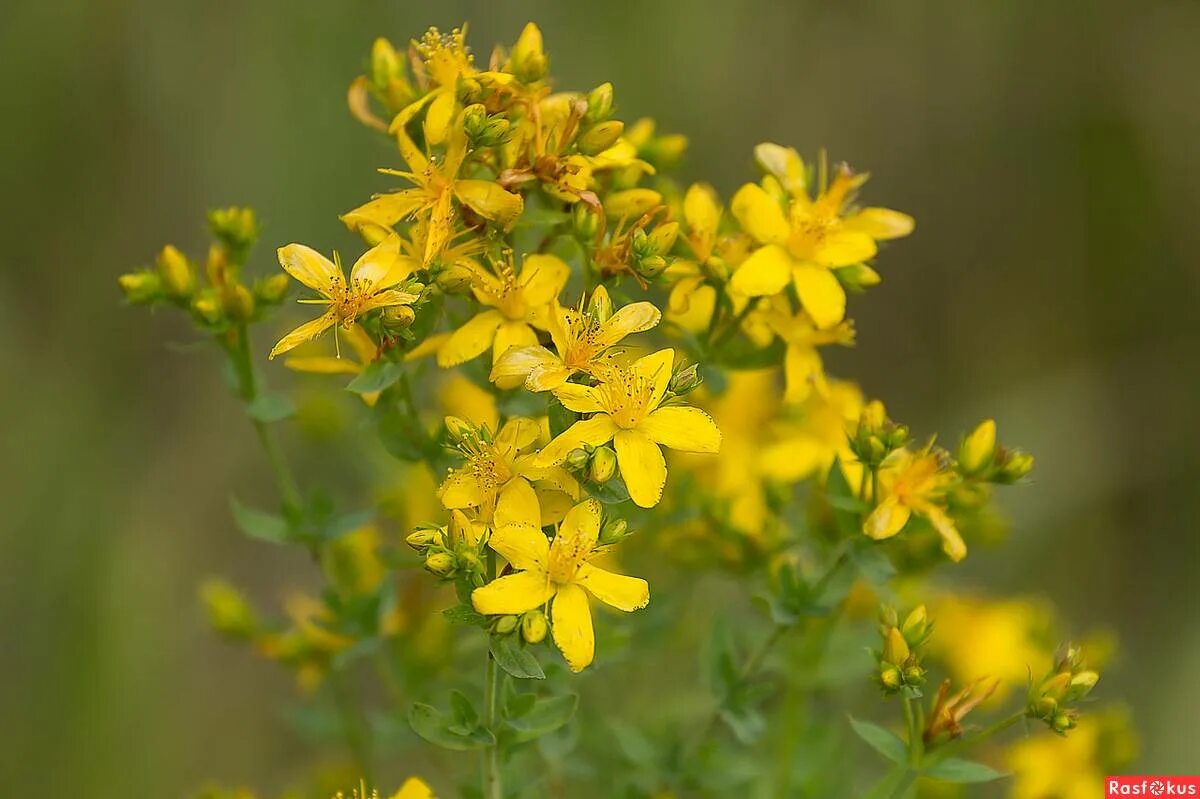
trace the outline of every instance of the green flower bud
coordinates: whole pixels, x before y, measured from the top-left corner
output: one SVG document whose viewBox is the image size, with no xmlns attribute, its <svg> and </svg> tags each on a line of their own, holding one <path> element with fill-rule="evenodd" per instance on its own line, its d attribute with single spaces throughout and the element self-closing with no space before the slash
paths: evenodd
<svg viewBox="0 0 1200 799">
<path fill-rule="evenodd" d="M 588 313 L 596 320 L 602 323 L 608 321 L 612 316 L 614 312 L 614 305 L 607 291 L 603 286 L 598 286 L 590 297 L 588 305 Z"/>
<path fill-rule="evenodd" d="M 456 561 L 453 555 L 447 552 L 442 551 L 432 553 L 427 556 L 424 562 L 424 568 L 431 573 L 437 576 L 444 577 L 450 576 L 454 571 L 456 567 Z"/>
<path fill-rule="evenodd" d="M 1076 726 L 1076 721 L 1074 716 L 1070 713 L 1063 711 L 1058 713 L 1053 717 L 1052 726 L 1055 731 L 1060 733 L 1064 733 Z"/>
<path fill-rule="evenodd" d="M 907 661 L 911 654 L 909 646 L 900 632 L 896 627 L 889 627 L 886 633 L 882 653 L 882 657 L 885 662 L 898 666 L 902 665 Z"/>
<path fill-rule="evenodd" d="M 476 437 L 477 431 L 475 427 L 468 422 L 456 416 L 445 416 L 444 423 L 447 431 L 452 440 L 459 443 L 471 440 Z"/>
<path fill-rule="evenodd" d="M 572 212 L 574 229 L 578 237 L 586 240 L 594 238 L 598 230 L 599 222 L 599 216 L 586 204 L 578 201 L 574 206 Z"/>
<path fill-rule="evenodd" d="M 543 43 L 541 31 L 534 23 L 529 22 L 522 31 L 510 54 L 509 65 L 513 74 L 524 83 L 534 82 L 542 79 L 548 71 L 549 63 L 543 49 Z"/>
<path fill-rule="evenodd" d="M 253 294 L 242 283 L 228 283 L 221 291 L 221 300 L 224 311 L 231 318 L 241 321 L 248 321 L 254 316 L 255 308 L 255 300 Z"/>
<path fill-rule="evenodd" d="M 521 618 L 521 631 L 523 639 L 530 644 L 536 644 L 544 640 L 548 631 L 548 626 L 545 614 L 539 608 L 526 612 Z"/>
<path fill-rule="evenodd" d="M 894 667 L 887 667 L 882 670 L 879 675 L 880 681 L 884 688 L 890 691 L 896 690 L 903 684 L 903 679 L 900 670 Z"/>
<path fill-rule="evenodd" d="M 564 464 L 569 471 L 579 471 L 588 466 L 590 459 L 590 454 L 582 448 L 575 448 L 570 451 L 565 460 Z"/>
<path fill-rule="evenodd" d="M 923 639 L 928 628 L 928 620 L 926 607 L 923 604 L 918 606 L 907 616 L 901 629 L 902 633 L 907 641 L 912 642 L 918 642 Z"/>
<path fill-rule="evenodd" d="M 655 255 L 641 260 L 636 264 L 637 272 L 642 276 L 648 278 L 653 278 L 658 276 L 665 270 L 668 265 L 667 260 L 661 256 Z"/>
<path fill-rule="evenodd" d="M 124 274 L 118 278 L 119 285 L 129 302 L 137 304 L 149 303 L 159 298 L 162 292 L 162 281 L 158 274 L 147 270 Z"/>
<path fill-rule="evenodd" d="M 908 442 L 910 435 L 910 430 L 908 426 L 903 424 L 897 424 L 887 434 L 887 439 L 886 443 L 889 449 L 897 449 L 904 446 Z"/>
<path fill-rule="evenodd" d="M 667 222 L 656 227 L 649 237 L 649 244 L 654 254 L 663 255 L 667 254 L 674 245 L 678 235 L 679 229 L 678 223 L 674 222 Z"/>
<path fill-rule="evenodd" d="M 971 475 L 979 473 L 989 466 L 995 453 L 996 445 L 996 425 L 993 419 L 987 419 L 980 423 L 969 435 L 965 437 L 959 449 L 958 460 L 962 474 Z"/>
<path fill-rule="evenodd" d="M 613 85 L 607 82 L 598 86 L 589 92 L 587 96 L 587 110 L 583 120 L 588 124 L 594 124 L 604 121 L 613 113 Z"/>
<path fill-rule="evenodd" d="M 1078 701 L 1086 696 L 1098 682 L 1099 676 L 1097 672 L 1090 670 L 1086 670 L 1077 673 L 1072 676 L 1067 696 L 1069 701 Z"/>
<path fill-rule="evenodd" d="M 595 155 L 607 149 L 616 143 L 622 135 L 624 128 L 624 123 L 617 120 L 610 120 L 597 124 L 586 131 L 577 139 L 577 146 L 580 152 L 586 155 Z"/>
<path fill-rule="evenodd" d="M 418 552 L 423 552 L 431 546 L 442 546 L 444 543 L 444 537 L 440 528 L 428 527 L 416 529 L 407 536 L 405 540 L 408 545 Z"/>
<path fill-rule="evenodd" d="M 458 264 L 453 264 L 439 271 L 435 279 L 436 285 L 447 294 L 458 294 L 467 291 L 471 286 L 473 274 L 468 268 Z"/>
<path fill-rule="evenodd" d="M 211 233 L 229 250 L 234 261 L 240 262 L 259 236 L 259 226 L 255 212 L 249 208 L 232 207 L 224 209 L 216 209 L 209 212 L 208 216 Z"/>
<path fill-rule="evenodd" d="M 606 446 L 601 446 L 594 451 L 591 460 L 589 474 L 590 479 L 597 484 L 604 484 L 615 475 L 617 468 L 616 454 L 612 449 Z"/>
<path fill-rule="evenodd" d="M 205 290 L 196 296 L 191 303 L 192 311 L 204 322 L 211 325 L 219 323 L 223 317 L 222 305 L 214 290 Z"/>
<path fill-rule="evenodd" d="M 880 275 L 868 265 L 860 263 L 838 268 L 832 270 L 840 283 L 849 291 L 861 292 L 880 283 L 881 279 Z"/>
<path fill-rule="evenodd" d="M 168 294 L 174 297 L 186 297 L 190 295 L 195 285 L 194 271 L 189 261 L 178 249 L 171 245 L 166 245 L 158 255 L 156 263 L 162 285 Z"/>
<path fill-rule="evenodd" d="M 201 599 L 212 627 L 221 634 L 236 639 L 247 639 L 253 637 L 260 628 L 260 623 L 254 611 L 245 598 L 243 594 L 231 585 L 219 579 L 209 579 L 201 587 Z"/>
<path fill-rule="evenodd" d="M 392 45 L 387 39 L 380 37 L 374 41 L 371 54 L 371 76 L 373 84 L 381 91 L 386 91 L 389 87 L 392 79 L 398 77 L 403 74 L 403 63 Z"/>
<path fill-rule="evenodd" d="M 698 364 L 693 363 L 675 371 L 668 384 L 668 391 L 677 396 L 684 396 L 697 388 L 704 382 L 698 371 Z"/>
<path fill-rule="evenodd" d="M 1039 698 L 1033 703 L 1032 710 L 1032 715 L 1038 718 L 1049 719 L 1057 712 L 1058 706 L 1058 702 L 1050 697 L 1044 696 Z"/>
<path fill-rule="evenodd" d="M 290 282 L 287 274 L 281 272 L 269 276 L 259 281 L 256 286 L 255 291 L 257 298 L 266 304 L 275 304 L 281 302 L 289 290 Z"/>
<path fill-rule="evenodd" d="M 1028 475 L 1034 467 L 1034 459 L 1032 455 L 1018 451 L 1006 452 L 999 476 L 1000 481 L 1010 483 L 1019 481 Z M 999 453 L 996 461 L 1002 460 Z"/>
<path fill-rule="evenodd" d="M 494 632 L 499 635 L 507 635 L 513 632 L 517 627 L 520 620 L 516 615 L 506 615 L 499 618 L 496 622 L 494 628 Z"/>
<path fill-rule="evenodd" d="M 384 328 L 390 332 L 397 332 L 408 328 L 415 320 L 416 313 L 412 307 L 405 305 L 384 307 L 381 317 Z"/>
<path fill-rule="evenodd" d="M 912 665 L 903 670 L 903 675 L 905 684 L 913 686 L 921 686 L 925 681 L 925 670 L 918 665 Z"/>
<path fill-rule="evenodd" d="M 630 533 L 626 519 L 616 518 L 608 521 L 603 527 L 599 536 L 599 542 L 604 545 L 612 545 L 617 543 L 630 535 Z"/>
</svg>

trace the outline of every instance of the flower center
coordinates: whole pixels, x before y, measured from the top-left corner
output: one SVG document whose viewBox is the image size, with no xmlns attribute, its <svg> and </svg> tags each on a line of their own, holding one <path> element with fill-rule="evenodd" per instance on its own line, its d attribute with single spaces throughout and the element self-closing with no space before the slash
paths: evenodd
<svg viewBox="0 0 1200 799">
<path fill-rule="evenodd" d="M 602 325 L 593 315 L 573 310 L 566 310 L 564 316 L 562 327 L 566 343 L 565 350 L 561 355 L 565 365 L 578 368 L 586 367 L 603 348 L 599 342 Z"/>
<path fill-rule="evenodd" d="M 580 536 L 565 536 L 560 529 L 551 544 L 548 562 L 547 572 L 551 581 L 558 585 L 563 585 L 573 580 L 579 568 L 591 551 L 591 542 L 585 540 Z"/>
<path fill-rule="evenodd" d="M 617 369 L 606 370 L 603 383 L 599 387 L 603 406 L 613 420 L 619 427 L 627 429 L 632 428 L 642 421 L 650 410 L 654 388 L 652 379 L 631 369 Z"/>
</svg>

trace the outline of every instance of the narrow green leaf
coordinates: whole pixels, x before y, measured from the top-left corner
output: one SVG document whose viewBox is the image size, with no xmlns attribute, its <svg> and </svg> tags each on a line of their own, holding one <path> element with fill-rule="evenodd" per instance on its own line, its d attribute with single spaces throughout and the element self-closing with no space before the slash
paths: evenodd
<svg viewBox="0 0 1200 799">
<path fill-rule="evenodd" d="M 403 375 L 403 365 L 384 359 L 380 359 L 371 363 L 347 385 L 346 390 L 358 394 L 368 394 L 381 391 L 394 384 Z"/>
<path fill-rule="evenodd" d="M 235 523 L 244 534 L 251 538 L 277 544 L 289 541 L 291 537 L 290 528 L 286 520 L 281 516 L 248 507 L 240 503 L 236 498 L 231 496 L 230 504 Z"/>
<path fill-rule="evenodd" d="M 262 394 L 251 402 L 245 405 L 245 411 L 252 418 L 263 423 L 275 423 L 291 417 L 295 414 L 295 408 L 291 401 L 284 395 L 274 393 Z"/>
<path fill-rule="evenodd" d="M 950 758 L 936 764 L 923 772 L 924 776 L 953 783 L 975 783 L 988 782 L 1010 776 L 981 763 L 958 758 Z"/>
<path fill-rule="evenodd" d="M 533 740 L 560 728 L 570 721 L 577 707 L 578 697 L 573 694 L 538 699 L 530 710 L 519 717 L 507 720 L 505 736 L 510 742 L 517 743 Z"/>
<path fill-rule="evenodd" d="M 851 716 L 849 721 L 856 734 L 865 742 L 890 761 L 899 764 L 905 763 L 908 755 L 907 745 L 899 737 L 887 730 L 873 723 L 858 720 Z"/>
<path fill-rule="evenodd" d="M 519 645 L 516 635 L 491 636 L 490 651 L 497 664 L 508 674 L 519 679 L 545 679 L 545 674 L 535 656 L 527 649 Z"/>
<path fill-rule="evenodd" d="M 480 749 L 493 744 L 496 740 L 489 730 L 479 729 L 464 733 L 455 718 L 428 704 L 415 703 L 409 713 L 408 720 L 414 731 L 426 741 L 450 750 L 463 751 Z"/>
<path fill-rule="evenodd" d="M 475 611 L 470 605 L 464 604 L 460 604 L 443 610 L 442 615 L 452 623 L 485 628 L 489 626 L 487 617 Z"/>
</svg>

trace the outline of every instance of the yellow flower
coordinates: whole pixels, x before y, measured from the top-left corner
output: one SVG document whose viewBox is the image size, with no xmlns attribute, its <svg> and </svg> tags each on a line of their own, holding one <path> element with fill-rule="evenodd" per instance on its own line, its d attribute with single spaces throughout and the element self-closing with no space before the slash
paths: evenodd
<svg viewBox="0 0 1200 799">
<path fill-rule="evenodd" d="M 899 534 L 913 513 L 929 521 L 942 538 L 942 549 L 951 560 L 960 561 L 966 556 L 966 546 L 953 521 L 943 505 L 945 492 L 958 478 L 948 466 L 948 458 L 942 453 L 927 447 L 920 451 L 898 450 L 885 461 L 880 470 L 879 476 L 883 498 L 864 523 L 864 533 L 877 541 Z"/>
<path fill-rule="evenodd" d="M 457 446 L 467 461 L 462 467 L 452 470 L 438 490 L 439 498 L 447 509 L 478 508 L 482 521 L 490 521 L 499 495 L 511 485 L 535 483 L 544 498 L 545 524 L 557 522 L 572 498 L 578 497 L 579 485 L 569 472 L 554 464 L 543 465 L 536 462 L 531 450 L 541 437 L 541 425 L 532 419 L 514 418 L 505 423 L 493 438 L 489 433 L 465 436 Z"/>
<path fill-rule="evenodd" d="M 674 354 L 669 348 L 636 360 L 629 368 L 605 368 L 598 386 L 565 383 L 553 393 L 565 407 L 577 413 L 593 414 L 590 418 L 576 422 L 539 453 L 535 462 L 546 465 L 561 463 L 570 451 L 585 444 L 597 446 L 613 441 L 620 470 L 631 498 L 640 507 L 654 507 L 661 498 L 667 475 L 662 446 L 685 452 L 717 453 L 720 447 L 722 435 L 710 416 L 698 408 L 675 405 L 661 406 L 671 377 Z"/>
<path fill-rule="evenodd" d="M 303 303 L 327 305 L 327 311 L 319 317 L 293 330 L 276 344 L 268 357 L 274 357 L 314 338 L 326 330 L 337 325 L 349 330 L 359 317 L 372 310 L 389 306 L 410 305 L 418 299 L 417 295 L 395 287 L 411 274 L 413 264 L 400 255 L 400 241 L 398 236 L 392 236 L 363 254 L 352 267 L 348 283 L 337 254 L 332 262 L 306 245 L 290 244 L 279 249 L 278 256 L 282 268 L 300 282 L 321 294 L 323 299 L 299 300 Z"/>
<path fill-rule="evenodd" d="M 430 786 L 420 779 L 415 777 L 410 777 L 404 782 L 400 788 L 390 799 L 436 799 L 435 795 Z"/>
<path fill-rule="evenodd" d="M 415 187 L 381 195 L 340 217 L 347 227 L 367 237 L 379 236 L 404 218 L 416 218 L 425 228 L 425 245 L 420 262 L 426 266 L 441 254 L 453 236 L 455 217 L 454 200 L 471 209 L 482 217 L 507 229 L 516 221 L 524 208 L 520 195 L 508 192 L 493 181 L 457 178 L 467 154 L 467 139 L 459 115 L 449 122 L 445 156 L 437 163 L 420 150 L 405 132 L 405 125 L 433 98 L 447 98 L 453 103 L 453 90 L 441 93 L 431 93 L 402 111 L 392 123 L 391 131 L 396 135 L 401 155 L 407 166 L 407 170 L 380 169 L 382 173 L 402 177 L 413 183 Z M 442 109 L 442 103 L 433 102 L 426 120 Z"/>
<path fill-rule="evenodd" d="M 510 348 L 495 362 L 490 379 L 496 382 L 522 378 L 527 389 L 535 392 L 557 389 L 573 375 L 581 372 L 591 374 L 605 351 L 631 334 L 648 330 L 659 322 L 662 313 L 649 302 L 632 303 L 613 313 L 611 301 L 605 288 L 601 286 L 594 291 L 589 308 L 563 308 L 554 300 L 547 324 L 556 352 L 541 346 L 523 346 Z"/>
<path fill-rule="evenodd" d="M 770 330 L 787 344 L 784 363 L 786 384 L 785 397 L 788 402 L 803 402 L 814 389 L 825 390 L 825 376 L 823 363 L 818 351 L 818 347 L 831 344 L 850 345 L 854 343 L 854 328 L 850 322 L 843 322 L 827 329 L 818 328 L 808 313 L 802 310 L 792 314 L 789 300 L 784 296 L 776 294 L 763 314 L 763 319 Z"/>
<path fill-rule="evenodd" d="M 468 321 L 451 335 L 438 352 L 438 364 L 443 367 L 457 366 L 476 357 L 492 347 L 494 364 L 510 347 L 537 346 L 538 340 L 533 327 L 546 328 L 552 302 L 569 280 L 570 266 L 553 255 L 533 254 L 525 257 L 518 275 L 510 264 L 503 264 L 495 275 L 480 269 L 474 271 L 472 290 L 477 300 L 488 308 Z"/>
<path fill-rule="evenodd" d="M 474 590 L 471 601 L 478 612 L 489 615 L 525 613 L 553 600 L 549 613 L 553 638 L 573 672 L 579 672 L 593 661 L 595 644 L 588 595 L 612 607 L 628 612 L 643 608 L 649 601 L 649 587 L 645 580 L 613 573 L 588 563 L 596 555 L 602 508 L 597 500 L 589 499 L 571 508 L 550 542 L 541 530 L 542 512 L 532 489 L 526 484 L 517 483 L 504 492 L 496 509 L 494 530 L 488 544 L 509 562 L 516 571 Z"/>
<path fill-rule="evenodd" d="M 938 635 L 932 639 L 932 648 L 935 655 L 944 662 L 954 678 L 961 681 L 974 680 L 987 674 L 1001 681 L 995 694 L 998 700 L 1003 700 L 1013 689 L 1027 685 L 1031 668 L 1049 659 L 1051 653 L 1043 640 L 1049 637 L 1051 620 L 1049 610 L 1037 601 L 1019 598 L 990 601 L 968 596 L 955 595 L 946 598 L 934 607 L 933 615 L 937 620 Z"/>
<path fill-rule="evenodd" d="M 873 259 L 877 251 L 876 241 L 906 236 L 914 229 L 912 217 L 884 208 L 866 208 L 845 217 L 844 212 L 851 193 L 866 181 L 866 175 L 856 175 L 843 165 L 829 186 L 824 186 L 814 201 L 807 193 L 804 165 L 796 151 L 766 143 L 755 149 L 759 162 L 773 174 L 764 182 L 769 186 L 782 186 L 789 196 L 787 215 L 776 197 L 757 184 L 744 185 L 732 199 L 731 211 L 745 231 L 762 245 L 733 274 L 731 286 L 749 296 L 774 295 L 792 281 L 803 305 L 820 328 L 832 327 L 844 318 L 846 294 L 832 269 Z"/>
</svg>

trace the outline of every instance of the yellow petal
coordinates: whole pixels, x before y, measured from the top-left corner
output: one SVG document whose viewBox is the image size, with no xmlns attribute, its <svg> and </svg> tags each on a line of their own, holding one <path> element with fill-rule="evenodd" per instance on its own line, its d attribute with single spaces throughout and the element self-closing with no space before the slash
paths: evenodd
<svg viewBox="0 0 1200 799">
<path fill-rule="evenodd" d="M 802 402 L 810 395 L 814 387 L 820 384 L 824 378 L 823 364 L 817 349 L 808 346 L 791 344 L 787 348 L 785 358 L 785 374 L 786 382 L 785 399 L 792 403 Z"/>
<path fill-rule="evenodd" d="M 484 501 L 484 492 L 477 479 L 463 470 L 453 470 L 437 490 L 443 506 L 449 509 L 457 509 L 471 507 L 478 507 Z"/>
<path fill-rule="evenodd" d="M 520 278 L 523 298 L 531 306 L 547 305 L 560 293 L 570 276 L 570 267 L 558 257 L 545 254 L 535 254 L 524 257 Z"/>
<path fill-rule="evenodd" d="M 451 332 L 443 332 L 430 335 L 418 344 L 404 356 L 405 362 L 410 362 L 418 360 L 422 358 L 437 354 L 445 343 L 451 337 Z"/>
<path fill-rule="evenodd" d="M 868 260 L 877 254 L 877 247 L 874 240 L 867 234 L 852 230 L 843 229 L 829 235 L 816 249 L 813 257 L 818 264 L 828 267 L 846 266 Z"/>
<path fill-rule="evenodd" d="M 691 243 L 696 257 L 702 261 L 710 257 L 720 221 L 721 209 L 714 191 L 710 185 L 697 183 L 690 186 L 684 198 L 683 212 L 688 228 L 688 239 Z"/>
<path fill-rule="evenodd" d="M 549 543 L 541 528 L 540 506 L 534 505 L 539 514 L 534 524 L 508 524 L 504 526 L 497 525 L 489 540 L 489 545 L 516 569 L 525 569 L 537 571 L 545 571 L 549 550 Z"/>
<path fill-rule="evenodd" d="M 875 240 L 887 240 L 906 236 L 912 233 L 915 227 L 915 221 L 911 215 L 889 209 L 868 206 L 853 216 L 845 220 L 845 227 L 865 233 Z"/>
<path fill-rule="evenodd" d="M 570 451 L 585 444 L 598 446 L 608 442 L 617 431 L 617 427 L 610 417 L 604 414 L 599 414 L 587 420 L 578 421 L 548 444 L 534 459 L 534 466 L 548 466 L 560 464 Z"/>
<path fill-rule="evenodd" d="M 553 638 L 571 670 L 578 673 L 593 661 L 595 644 L 592 622 L 588 600 L 584 590 L 577 585 L 569 584 L 559 589 L 555 596 L 551 611 Z"/>
<path fill-rule="evenodd" d="M 269 355 L 270 359 L 314 338 L 337 323 L 337 316 L 331 311 L 296 328 L 286 335 L 274 346 Z"/>
<path fill-rule="evenodd" d="M 539 607 L 555 595 L 555 589 L 544 572 L 537 570 L 527 570 L 501 577 L 482 587 L 475 589 L 472 593 L 472 603 L 476 611 L 485 615 L 504 614 L 517 614 Z"/>
<path fill-rule="evenodd" d="M 565 408 L 576 413 L 595 413 L 603 410 L 600 397 L 596 388 L 575 383 L 565 383 L 554 390 L 554 395 Z"/>
<path fill-rule="evenodd" d="M 443 91 L 429 105 L 423 125 L 427 144 L 431 146 L 438 146 L 446 140 L 448 130 L 455 113 L 455 93 L 451 91 Z"/>
<path fill-rule="evenodd" d="M 933 506 L 925 510 L 925 514 L 941 537 L 943 551 L 953 562 L 958 562 L 965 558 L 967 551 L 967 547 L 951 517 L 940 507 Z"/>
<path fill-rule="evenodd" d="M 598 347 L 605 348 L 612 346 L 631 334 L 646 331 L 658 324 L 661 318 L 661 311 L 649 302 L 637 302 L 622 307 L 606 322 L 602 325 L 596 340 Z"/>
<path fill-rule="evenodd" d="M 449 338 L 438 351 L 437 359 L 439 365 L 446 368 L 459 365 L 476 357 L 486 351 L 493 343 L 497 330 L 504 321 L 504 317 L 496 310 L 486 310 L 477 315 L 451 334 Z"/>
<path fill-rule="evenodd" d="M 298 372 L 321 374 L 359 374 L 362 370 L 362 365 L 350 359 L 330 356 L 293 356 L 284 360 L 285 367 Z"/>
<path fill-rule="evenodd" d="M 361 304 L 358 310 L 358 316 L 378 308 L 400 305 L 410 305 L 418 299 L 417 295 L 397 289 L 386 289 L 375 294 Z"/>
<path fill-rule="evenodd" d="M 658 445 L 636 430 L 620 430 L 614 437 L 614 445 L 620 470 L 630 496 L 637 505 L 644 508 L 654 507 L 661 499 L 667 475 L 665 461 Z"/>
<path fill-rule="evenodd" d="M 529 374 L 525 382 L 526 390 L 537 392 L 552 390 L 562 387 L 576 371 L 563 365 L 536 366 Z"/>
<path fill-rule="evenodd" d="M 791 229 L 786 217 L 778 202 L 757 184 L 745 184 L 734 196 L 731 202 L 731 212 L 745 231 L 762 244 L 783 244 L 789 239 Z"/>
<path fill-rule="evenodd" d="M 506 322 L 501 324 L 496 333 L 493 345 L 493 362 L 498 361 L 500 357 L 514 347 L 526 348 L 536 346 L 538 342 L 537 335 L 529 325 L 524 322 Z M 519 385 L 521 380 L 511 385 Z"/>
<path fill-rule="evenodd" d="M 607 196 L 604 205 L 604 209 L 609 216 L 619 218 L 639 216 L 662 204 L 662 195 L 657 191 L 646 188 L 632 188 L 614 192 Z"/>
<path fill-rule="evenodd" d="M 648 408 L 655 408 L 662 400 L 670 381 L 673 367 L 674 351 L 670 348 L 665 348 L 656 352 L 638 359 L 632 366 L 633 370 L 652 383 L 653 388 Z"/>
<path fill-rule="evenodd" d="M 761 452 L 760 468 L 764 477 L 783 482 L 794 482 L 809 476 L 828 458 L 832 458 L 832 450 L 815 439 L 808 437 L 796 437 L 788 439 L 784 439 L 763 448 Z"/>
<path fill-rule="evenodd" d="M 374 114 L 370 106 L 370 80 L 364 75 L 360 75 L 353 80 L 348 90 L 347 101 L 351 114 L 361 122 L 379 131 L 386 132 L 388 128 L 388 124 Z"/>
<path fill-rule="evenodd" d="M 761 143 L 755 147 L 754 153 L 756 161 L 763 170 L 775 177 L 789 194 L 800 195 L 805 193 L 807 178 L 803 160 L 795 149 L 772 143 Z"/>
<path fill-rule="evenodd" d="M 776 294 L 784 288 L 792 274 L 793 260 L 786 250 L 777 245 L 767 245 L 755 251 L 737 268 L 730 281 L 731 288 L 740 293 L 750 297 Z"/>
<path fill-rule="evenodd" d="M 891 496 L 886 499 L 875 508 L 868 517 L 864 524 L 864 533 L 869 537 L 876 540 L 880 540 L 892 537 L 901 531 L 910 518 L 911 512 L 908 507 L 899 503 L 895 497 Z"/>
<path fill-rule="evenodd" d="M 278 258 L 283 269 L 294 278 L 306 286 L 328 296 L 334 286 L 341 286 L 345 283 L 343 274 L 334 263 L 311 248 L 300 244 L 290 244 L 278 249 Z"/>
<path fill-rule="evenodd" d="M 573 506 L 566 514 L 559 529 L 557 536 L 571 542 L 573 551 L 581 553 L 589 553 L 594 549 L 598 539 L 603 508 L 597 499 L 588 499 Z"/>
<path fill-rule="evenodd" d="M 515 417 L 508 420 L 498 432 L 495 441 L 497 448 L 504 452 L 514 454 L 526 449 L 538 440 L 541 434 L 541 429 L 537 421 L 524 417 Z"/>
<path fill-rule="evenodd" d="M 365 252 L 356 262 L 351 270 L 351 284 L 354 289 L 364 294 L 388 288 L 403 279 L 402 273 L 394 268 L 400 256 L 401 239 L 398 235 L 392 234 L 379 244 Z"/>
<path fill-rule="evenodd" d="M 844 320 L 846 301 L 845 291 L 836 277 L 829 269 L 809 263 L 798 263 L 792 273 L 796 290 L 805 309 L 819 329 L 829 329 Z"/>
<path fill-rule="evenodd" d="M 452 202 L 452 191 L 447 187 L 434 199 L 426 232 L 426 240 L 422 260 L 423 264 L 428 265 L 440 256 L 452 234 L 454 218 L 454 210 Z"/>
<path fill-rule="evenodd" d="M 459 200 L 484 218 L 494 222 L 506 229 L 510 228 L 520 216 L 523 210 L 523 201 L 520 195 L 508 192 L 495 183 L 483 180 L 459 180 L 454 183 L 454 191 Z"/>
<path fill-rule="evenodd" d="M 582 586 L 597 599 L 612 607 L 628 612 L 634 611 L 647 606 L 649 599 L 649 588 L 647 580 L 613 573 L 584 562 L 580 567 L 575 578 L 576 583 Z"/>
<path fill-rule="evenodd" d="M 561 366 L 561 360 L 553 353 L 544 347 L 534 345 L 508 348 L 494 363 L 489 378 L 490 380 L 519 378 L 526 379 L 536 368 Z M 541 388 L 537 389 L 530 388 L 530 390 L 547 390 Z"/>
<path fill-rule="evenodd" d="M 679 451 L 705 453 L 715 453 L 719 451 L 722 437 L 720 431 L 712 418 L 699 408 L 679 406 L 668 406 L 655 410 L 635 428 L 652 441 L 663 446 Z"/>
<path fill-rule="evenodd" d="M 391 799 L 436 799 L 432 789 L 423 781 L 418 778 L 410 777 L 401 786 L 398 792 L 391 797 Z"/>
<path fill-rule="evenodd" d="M 340 219 L 350 230 L 358 232 L 366 225 L 372 225 L 384 228 L 390 228 L 403 219 L 414 213 L 426 203 L 428 195 L 421 189 L 413 188 L 397 192 L 379 195 L 368 202 L 342 215 Z"/>
</svg>

